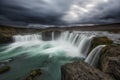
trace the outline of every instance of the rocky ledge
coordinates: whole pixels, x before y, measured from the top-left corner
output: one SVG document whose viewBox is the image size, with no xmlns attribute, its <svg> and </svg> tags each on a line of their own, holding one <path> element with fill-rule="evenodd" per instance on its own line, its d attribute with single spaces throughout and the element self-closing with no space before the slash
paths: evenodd
<svg viewBox="0 0 120 80">
<path fill-rule="evenodd" d="M 101 45 L 109 45 L 113 43 L 113 41 L 108 38 L 109 37 L 103 36 L 101 37 L 94 37 L 91 42 L 91 44 L 90 51 L 94 49 L 96 46 Z"/>
</svg>

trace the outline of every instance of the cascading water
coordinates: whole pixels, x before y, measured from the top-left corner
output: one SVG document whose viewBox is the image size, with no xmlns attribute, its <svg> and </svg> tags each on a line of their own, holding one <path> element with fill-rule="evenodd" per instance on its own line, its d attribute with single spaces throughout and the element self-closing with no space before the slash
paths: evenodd
<svg viewBox="0 0 120 80">
<path fill-rule="evenodd" d="M 103 47 L 105 47 L 105 45 L 100 45 L 98 46 L 91 51 L 85 60 L 85 62 L 91 65 L 92 66 L 97 66 L 97 65 L 99 58 L 99 57 L 101 53 L 100 52 Z"/>
<path fill-rule="evenodd" d="M 52 34 L 52 40 L 54 40 L 54 36 L 55 36 L 53 31 Z"/>
<path fill-rule="evenodd" d="M 41 34 L 25 35 L 17 35 L 13 36 L 14 42 L 7 46 L 3 47 L 4 51 L 3 50 L 0 54 L 0 61 L 2 61 L 13 58 L 14 59 L 12 62 L 8 63 L 12 68 L 9 73 L 4 74 L 1 76 L 0 74 L 0 78 L 3 80 L 15 80 L 15 79 L 19 80 L 23 80 L 25 75 L 28 75 L 26 74 L 30 72 L 29 71 L 38 68 L 36 69 L 40 69 L 43 71 L 43 75 L 37 78 L 36 80 L 42 79 L 40 80 L 60 80 L 60 66 L 66 63 L 74 61 L 81 59 L 81 60 L 83 59 L 88 63 L 91 65 L 95 65 L 97 63 L 96 59 L 99 57 L 101 48 L 105 46 L 99 46 L 97 47 L 88 55 L 90 45 L 91 41 L 94 36 L 90 36 L 82 34 L 71 33 L 67 31 L 68 32 L 62 32 L 60 37 L 56 39 L 55 38 L 55 34 L 54 32 L 50 33 L 52 34 L 52 40 L 50 41 L 44 41 L 42 40 L 42 36 Z"/>
</svg>

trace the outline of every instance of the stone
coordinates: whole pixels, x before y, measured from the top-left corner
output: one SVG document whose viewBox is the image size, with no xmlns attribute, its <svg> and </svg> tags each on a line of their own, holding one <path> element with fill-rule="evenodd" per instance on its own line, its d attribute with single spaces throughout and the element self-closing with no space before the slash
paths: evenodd
<svg viewBox="0 0 120 80">
<path fill-rule="evenodd" d="M 108 38 L 104 36 L 102 37 L 94 37 L 91 42 L 90 52 L 92 50 L 99 45 L 109 45 L 113 43 L 113 41 Z"/>
<path fill-rule="evenodd" d="M 40 69 L 35 69 L 37 70 L 32 70 L 28 76 L 25 80 L 33 80 L 36 76 L 40 76 L 42 73 Z"/>
<path fill-rule="evenodd" d="M 107 47 L 103 48 L 101 57 L 100 58 L 99 64 L 100 70 L 101 70 L 105 73 L 108 74 L 113 77 L 117 80 L 119 80 L 120 78 L 120 45 L 108 45 L 110 46 L 105 46 Z"/>
<path fill-rule="evenodd" d="M 77 61 L 79 62 L 68 63 L 62 66 L 61 69 L 61 80 L 115 80 L 106 74 L 97 69 L 93 68 L 95 67 L 90 66 L 87 64 L 81 61 Z"/>
<path fill-rule="evenodd" d="M 10 43 L 13 42 L 12 36 L 7 36 L 0 34 L 0 44 L 6 43 Z"/>
<path fill-rule="evenodd" d="M 4 66 L 0 67 L 0 74 L 2 74 L 9 71 L 10 69 L 10 67 L 8 66 Z"/>
</svg>

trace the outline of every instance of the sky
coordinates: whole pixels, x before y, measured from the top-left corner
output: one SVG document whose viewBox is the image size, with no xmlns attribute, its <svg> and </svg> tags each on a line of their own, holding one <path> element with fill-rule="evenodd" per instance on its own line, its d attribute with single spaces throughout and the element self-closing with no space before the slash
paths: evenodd
<svg viewBox="0 0 120 80">
<path fill-rule="evenodd" d="M 120 0 L 0 0 L 0 24 L 18 24 L 22 25 L 29 24 L 34 24 L 51 25 L 56 25 L 73 24 L 95 24 L 112 23 L 119 23 L 120 21 Z"/>
</svg>

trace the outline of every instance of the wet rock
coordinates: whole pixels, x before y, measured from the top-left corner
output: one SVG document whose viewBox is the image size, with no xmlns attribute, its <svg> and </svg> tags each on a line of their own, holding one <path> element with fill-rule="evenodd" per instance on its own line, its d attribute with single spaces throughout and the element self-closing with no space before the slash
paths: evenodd
<svg viewBox="0 0 120 80">
<path fill-rule="evenodd" d="M 40 69 L 35 69 L 37 70 L 32 70 L 28 76 L 25 80 L 33 80 L 36 76 L 40 76 L 42 73 Z"/>
<path fill-rule="evenodd" d="M 102 37 L 94 37 L 91 43 L 90 51 L 96 47 L 96 46 L 101 45 L 109 45 L 113 43 L 113 41 L 108 38 L 104 36 Z"/>
<path fill-rule="evenodd" d="M 50 31 L 45 31 L 47 32 L 42 32 L 42 40 L 47 41 L 52 40 L 52 32 Z"/>
<path fill-rule="evenodd" d="M 100 65 L 99 65 L 101 70 L 105 73 L 109 74 L 109 75 L 114 77 L 116 80 L 119 80 L 120 78 L 120 45 L 110 45 L 108 46 L 104 48 L 103 48 L 101 57 L 100 58 Z"/>
<path fill-rule="evenodd" d="M 1 67 L 0 68 L 0 74 L 2 74 L 10 70 L 10 67 L 8 66 L 3 66 Z"/>
<path fill-rule="evenodd" d="M 62 80 L 113 80 L 111 77 L 96 69 L 81 61 L 77 62 L 70 63 L 63 65 L 61 69 L 62 74 L 61 78 L 62 76 Z"/>
<path fill-rule="evenodd" d="M 42 40 L 47 41 L 52 40 L 52 38 L 53 36 L 55 40 L 56 39 L 61 35 L 61 32 L 59 31 L 44 31 L 46 32 L 42 32 Z"/>
</svg>

